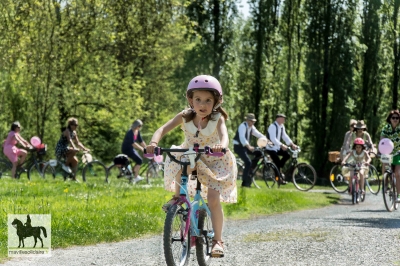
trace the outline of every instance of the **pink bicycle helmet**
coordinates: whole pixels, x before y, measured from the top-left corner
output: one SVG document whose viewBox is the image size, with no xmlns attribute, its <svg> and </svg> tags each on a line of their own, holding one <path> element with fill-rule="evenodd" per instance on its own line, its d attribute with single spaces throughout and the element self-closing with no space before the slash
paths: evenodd
<svg viewBox="0 0 400 266">
<path fill-rule="evenodd" d="M 365 145 L 365 143 L 363 139 L 361 138 L 356 138 L 354 141 L 354 145 Z"/>
<path fill-rule="evenodd" d="M 223 93 L 222 92 L 222 88 L 218 80 L 215 78 L 211 76 L 207 75 L 201 75 L 194 77 L 189 83 L 187 88 L 187 92 L 191 90 L 211 90 L 209 89 L 216 91 L 222 98 Z"/>
</svg>

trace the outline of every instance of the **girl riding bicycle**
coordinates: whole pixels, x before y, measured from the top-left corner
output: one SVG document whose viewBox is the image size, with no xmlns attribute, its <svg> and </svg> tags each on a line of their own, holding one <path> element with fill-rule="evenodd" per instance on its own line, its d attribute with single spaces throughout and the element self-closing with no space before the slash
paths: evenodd
<svg viewBox="0 0 400 266">
<path fill-rule="evenodd" d="M 221 106 L 223 100 L 222 95 L 222 89 L 218 80 L 211 76 L 203 75 L 194 78 L 190 81 L 186 91 L 186 95 L 190 108 L 179 113 L 172 119 L 158 129 L 154 134 L 149 145 L 146 147 L 147 153 L 154 153 L 154 147 L 156 147 L 163 136 L 179 125 L 185 133 L 185 142 L 179 146 L 183 148 L 193 147 L 195 143 L 199 144 L 201 149 L 205 146 L 210 146 L 214 152 L 221 152 L 223 148 L 227 149 L 229 142 L 228 134 L 225 122 L 227 118 L 227 114 Z M 224 257 L 224 250 L 222 236 L 223 221 L 224 217 L 220 201 L 232 203 L 236 203 L 237 199 L 236 179 L 237 171 L 235 158 L 232 152 L 228 150 L 223 157 L 202 156 L 194 169 L 189 169 L 189 172 L 197 171 L 197 178 L 205 187 L 201 192 L 207 196 L 208 203 L 211 213 L 214 236 L 211 254 L 212 257 Z M 163 210 L 167 211 L 170 206 L 179 198 L 179 187 L 181 176 L 181 166 L 172 162 L 168 156 L 165 163 L 164 174 L 165 189 L 175 192 L 174 197 L 163 206 Z M 194 196 L 197 181 L 189 180 L 189 195 Z"/>
<path fill-rule="evenodd" d="M 348 154 L 345 157 L 342 162 L 343 166 L 346 162 L 351 163 L 361 163 L 368 166 L 371 161 L 371 159 L 367 152 L 363 150 L 365 150 L 365 144 L 364 140 L 360 138 L 356 138 L 354 141 L 352 151 Z M 359 172 L 360 186 L 362 189 L 361 193 L 363 194 L 366 192 L 363 190 L 364 186 L 364 178 L 367 173 L 368 173 L 368 169 L 362 168 L 361 168 Z M 346 172 L 350 171 L 350 175 L 352 178 L 354 174 L 354 170 L 347 168 L 349 167 L 344 167 L 343 170 L 344 171 L 343 175 L 345 176 Z M 349 188 L 350 188 L 349 192 L 353 191 L 351 186 L 352 182 L 349 182 Z"/>
</svg>

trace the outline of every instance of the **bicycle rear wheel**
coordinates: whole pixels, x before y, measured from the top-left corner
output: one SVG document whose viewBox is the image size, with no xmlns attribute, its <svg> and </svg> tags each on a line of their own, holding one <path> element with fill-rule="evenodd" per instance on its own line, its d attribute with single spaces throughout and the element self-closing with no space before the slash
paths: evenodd
<svg viewBox="0 0 400 266">
<path fill-rule="evenodd" d="M 342 175 L 342 166 L 340 165 L 334 165 L 331 170 L 330 172 L 329 179 L 331 185 L 334 190 L 339 193 L 343 193 L 347 191 L 349 183 L 347 178 Z"/>
<path fill-rule="evenodd" d="M 237 180 L 242 180 L 243 173 L 244 169 L 244 165 L 242 161 L 238 158 L 236 158 L 237 172 Z"/>
<path fill-rule="evenodd" d="M 174 205 L 169 208 L 165 221 L 163 238 L 164 254 L 167 266 L 185 266 L 189 265 L 190 250 L 191 246 L 190 241 L 191 239 L 189 230 L 185 238 L 184 233 L 186 222 L 190 222 L 190 220 L 184 212 L 185 211 L 183 207 L 179 205 Z"/>
<path fill-rule="evenodd" d="M 53 170 L 51 167 L 47 167 L 48 163 L 49 162 L 41 161 L 43 162 L 39 162 L 36 164 L 32 164 L 28 171 L 28 179 L 30 180 L 34 180 L 45 179 L 46 175 L 46 170 L 48 176 L 52 174 Z"/>
<path fill-rule="evenodd" d="M 317 176 L 316 172 L 312 166 L 308 164 L 304 163 L 299 163 L 301 164 L 296 165 L 294 169 L 293 168 L 292 179 L 293 183 L 298 190 L 303 191 L 307 191 L 313 188 L 317 180 Z"/>
<path fill-rule="evenodd" d="M 85 165 L 82 170 L 82 176 L 83 182 L 102 182 L 106 181 L 107 173 L 106 167 L 104 164 L 97 160 L 93 160 Z"/>
<path fill-rule="evenodd" d="M 163 177 L 162 166 L 155 162 L 150 162 L 149 161 L 148 166 L 146 173 L 147 184 L 149 184 L 151 183 L 151 179 L 161 178 Z"/>
<path fill-rule="evenodd" d="M 393 182 L 391 174 L 387 173 L 384 173 L 383 178 L 383 197 L 385 206 L 387 210 L 387 211 L 391 212 L 394 210 L 394 206 L 396 198 L 395 193 L 395 189 L 393 185 Z"/>
<path fill-rule="evenodd" d="M 206 266 L 210 265 L 212 256 L 211 258 L 212 241 L 213 229 L 212 225 L 211 218 L 208 214 L 205 209 L 200 209 L 198 223 L 198 227 L 202 236 L 196 238 L 196 253 L 198 264 L 201 266 Z"/>
<path fill-rule="evenodd" d="M 274 164 L 270 163 L 265 163 L 263 169 L 263 177 L 267 187 L 272 189 L 279 178 L 278 175 L 278 170 Z"/>
<path fill-rule="evenodd" d="M 372 194 L 376 195 L 379 193 L 380 189 L 381 182 L 380 178 L 379 173 L 373 164 L 369 166 L 369 171 L 368 176 L 365 180 L 365 182 L 369 190 Z"/>
<path fill-rule="evenodd" d="M 11 173 L 12 165 L 9 161 L 1 160 L 0 161 L 0 178 L 7 177 L 11 177 Z"/>
</svg>

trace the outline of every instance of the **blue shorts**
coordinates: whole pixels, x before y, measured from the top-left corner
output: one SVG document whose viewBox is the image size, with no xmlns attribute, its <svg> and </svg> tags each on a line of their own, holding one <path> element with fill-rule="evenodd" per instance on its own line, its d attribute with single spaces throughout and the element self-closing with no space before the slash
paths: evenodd
<svg viewBox="0 0 400 266">
<path fill-rule="evenodd" d="M 134 161 L 137 165 L 141 165 L 143 163 L 143 159 L 141 157 L 135 149 L 130 149 L 132 150 L 126 150 L 121 152 L 124 154 L 125 154 Z"/>
</svg>

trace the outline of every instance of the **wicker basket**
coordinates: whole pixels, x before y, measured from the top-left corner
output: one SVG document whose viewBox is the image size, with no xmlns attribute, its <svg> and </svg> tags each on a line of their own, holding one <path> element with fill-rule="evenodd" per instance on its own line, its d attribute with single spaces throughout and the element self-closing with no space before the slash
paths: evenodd
<svg viewBox="0 0 400 266">
<path fill-rule="evenodd" d="M 333 152 L 329 152 L 329 161 L 335 163 L 340 161 L 340 152 L 338 151 L 331 151 Z"/>
</svg>

